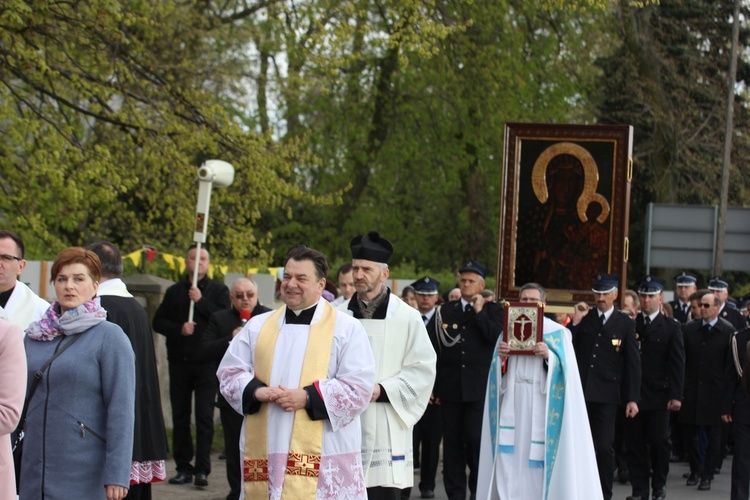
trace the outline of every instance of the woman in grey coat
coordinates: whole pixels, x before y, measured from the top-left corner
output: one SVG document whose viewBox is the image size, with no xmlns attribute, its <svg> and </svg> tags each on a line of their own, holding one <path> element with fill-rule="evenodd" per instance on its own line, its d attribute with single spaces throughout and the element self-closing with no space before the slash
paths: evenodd
<svg viewBox="0 0 750 500">
<path fill-rule="evenodd" d="M 28 406 L 20 481 L 20 499 L 38 499 L 103 498 L 120 500 L 126 496 L 129 488 L 134 422 L 135 380 L 135 360 L 130 341 L 119 327 L 106 321 L 106 311 L 101 308 L 96 294 L 102 267 L 96 254 L 82 248 L 67 248 L 57 256 L 52 266 L 51 275 L 57 298 L 41 320 L 30 324 L 25 340 L 29 386 L 36 372 L 63 346 L 81 336 L 47 368 Z"/>
</svg>

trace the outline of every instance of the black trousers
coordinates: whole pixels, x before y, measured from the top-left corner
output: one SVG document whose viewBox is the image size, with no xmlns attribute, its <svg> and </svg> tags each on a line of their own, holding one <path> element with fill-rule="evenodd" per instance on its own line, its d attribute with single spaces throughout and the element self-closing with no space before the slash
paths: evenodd
<svg viewBox="0 0 750 500">
<path fill-rule="evenodd" d="M 613 404 L 590 402 L 586 402 L 587 410 L 595 452 L 597 463 L 600 482 L 604 500 L 610 500 L 612 497 L 613 477 L 614 471 L 614 451 L 613 447 L 615 427 L 616 413 L 619 409 L 617 405 Z"/>
<path fill-rule="evenodd" d="M 615 459 L 615 466 L 618 471 L 629 471 L 628 462 L 626 456 L 626 452 L 627 444 L 624 438 L 625 414 L 625 407 L 619 406 L 616 414 L 613 447 Z"/>
<path fill-rule="evenodd" d="M 244 421 L 244 416 L 239 414 L 225 402 L 222 401 L 219 407 L 220 416 L 224 434 L 224 440 L 226 459 L 226 475 L 230 490 L 227 500 L 239 500 L 242 487 L 242 452 L 239 447 L 242 426 Z"/>
<path fill-rule="evenodd" d="M 709 426 L 705 426 L 707 438 L 707 446 L 703 463 L 701 463 L 699 441 L 698 437 L 700 426 L 689 424 L 683 424 L 685 435 L 685 442 L 691 474 L 699 475 L 701 479 L 713 479 L 714 475 L 714 470 L 718 461 L 720 451 L 721 439 L 721 425 Z"/>
<path fill-rule="evenodd" d="M 152 498 L 151 483 L 142 484 L 130 485 L 127 495 L 128 500 L 151 500 Z"/>
<path fill-rule="evenodd" d="M 731 500 L 747 500 L 750 496 L 750 423 L 741 423 L 733 422 L 732 426 L 734 439 L 734 450 L 731 475 Z"/>
<path fill-rule="evenodd" d="M 401 496 L 401 489 L 397 488 L 389 487 L 372 487 L 367 489 L 367 494 L 368 500 L 400 500 Z"/>
<path fill-rule="evenodd" d="M 435 490 L 437 468 L 439 464 L 439 449 L 442 438 L 442 432 L 441 405 L 428 405 L 426 410 L 419 422 L 415 425 L 413 433 L 413 443 L 416 456 L 416 450 L 420 450 L 420 457 L 414 457 L 419 458 L 420 468 L 420 477 L 419 488 L 420 492 L 427 490 Z M 408 497 L 412 488 L 404 488 L 405 493 L 403 497 Z"/>
<path fill-rule="evenodd" d="M 633 496 L 640 496 L 644 498 L 649 498 L 649 469 L 653 471 L 651 485 L 655 491 L 666 487 L 667 476 L 669 471 L 669 461 L 671 449 L 671 444 L 669 436 L 669 410 L 648 410 L 639 412 L 635 418 L 624 420 L 624 439 L 627 444 L 626 451 L 626 458 L 629 467 Z"/>
<path fill-rule="evenodd" d="M 673 454 L 683 459 L 686 455 L 684 441 L 684 432 L 683 427 L 679 420 L 679 412 L 670 412 L 670 422 L 671 432 L 670 434 Z"/>
<path fill-rule="evenodd" d="M 484 401 L 460 402 L 451 402 L 441 401 L 441 406 L 443 426 L 443 454 L 444 466 L 443 475 L 445 489 L 449 500 L 465 500 L 467 483 L 466 469 L 467 465 L 469 469 L 468 485 L 470 493 L 475 496 L 477 483 L 483 406 Z"/>
<path fill-rule="evenodd" d="M 169 361 L 170 395 L 173 417 L 173 454 L 178 472 L 202 473 L 209 474 L 211 470 L 210 454 L 214 431 L 213 420 L 216 389 L 216 366 L 214 362 L 202 363 L 180 362 Z M 195 392 L 196 447 L 194 449 L 191 434 L 191 404 Z M 195 455 L 195 465 L 190 465 Z"/>
</svg>

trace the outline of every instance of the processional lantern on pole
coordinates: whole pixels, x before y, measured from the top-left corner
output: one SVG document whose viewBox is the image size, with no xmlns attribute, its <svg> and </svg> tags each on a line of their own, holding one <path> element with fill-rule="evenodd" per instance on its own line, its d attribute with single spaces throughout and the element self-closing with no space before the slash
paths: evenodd
<svg viewBox="0 0 750 500">
<path fill-rule="evenodd" d="M 235 170 L 233 166 L 227 162 L 220 160 L 206 160 L 198 170 L 199 190 L 196 211 L 196 224 L 193 239 L 196 243 L 196 264 L 194 267 L 192 285 L 197 287 L 198 279 L 199 264 L 201 252 L 201 245 L 206 242 L 209 214 L 211 192 L 213 186 L 224 188 L 230 186 L 234 179 Z M 192 322 L 194 314 L 194 303 L 191 299 L 189 307 L 189 313 L 188 322 Z"/>
</svg>

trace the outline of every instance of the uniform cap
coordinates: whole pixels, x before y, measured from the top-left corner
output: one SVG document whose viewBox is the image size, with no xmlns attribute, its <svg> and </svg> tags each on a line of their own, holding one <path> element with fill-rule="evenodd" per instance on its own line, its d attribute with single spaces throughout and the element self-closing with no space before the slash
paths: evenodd
<svg viewBox="0 0 750 500">
<path fill-rule="evenodd" d="M 472 259 L 470 259 L 463 264 L 459 269 L 459 273 L 469 272 L 473 272 L 479 275 L 484 279 L 488 273 L 488 269 L 479 263 Z"/>
<path fill-rule="evenodd" d="M 665 280 L 659 277 L 652 275 L 647 275 L 642 278 L 639 282 L 638 291 L 639 294 L 648 295 L 655 295 L 660 293 L 663 291 L 665 284 Z"/>
<path fill-rule="evenodd" d="M 596 293 L 606 293 L 610 292 L 618 287 L 620 278 L 619 274 L 614 274 L 598 273 L 594 278 L 594 284 L 591 290 Z"/>
<path fill-rule="evenodd" d="M 710 290 L 727 290 L 729 287 L 728 283 L 725 279 L 720 276 L 714 276 L 709 279 L 708 288 Z"/>
<path fill-rule="evenodd" d="M 687 271 L 683 271 L 674 277 L 677 286 L 689 286 L 697 284 L 697 276 Z"/>
<path fill-rule="evenodd" d="M 436 280 L 428 276 L 424 276 L 410 285 L 414 289 L 416 293 L 420 294 L 429 295 L 434 295 L 438 294 L 439 282 Z"/>
</svg>

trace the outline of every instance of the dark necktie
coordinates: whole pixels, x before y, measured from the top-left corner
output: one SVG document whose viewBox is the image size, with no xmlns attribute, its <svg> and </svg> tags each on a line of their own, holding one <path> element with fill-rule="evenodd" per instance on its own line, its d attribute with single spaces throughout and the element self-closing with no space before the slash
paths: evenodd
<svg viewBox="0 0 750 500">
<path fill-rule="evenodd" d="M 472 310 L 472 304 L 470 303 L 466 305 L 464 309 L 464 312 L 467 313 Z"/>
<path fill-rule="evenodd" d="M 427 323 L 427 317 L 424 315 L 422 315 L 422 319 L 425 324 Z"/>
<path fill-rule="evenodd" d="M 686 303 L 683 307 L 683 312 L 687 317 L 687 315 L 689 311 L 689 305 L 687 304 Z"/>
<path fill-rule="evenodd" d="M 645 326 L 649 326 L 651 324 L 651 320 L 650 316 L 645 316 L 644 323 L 645 321 Z"/>
<path fill-rule="evenodd" d="M 707 323 L 704 323 L 701 327 L 702 332 L 705 334 L 709 332 L 711 328 L 711 325 Z"/>
<path fill-rule="evenodd" d="M 599 326 L 602 328 L 605 322 L 605 316 L 604 314 L 600 314 L 599 317 Z"/>
</svg>

